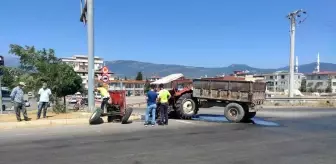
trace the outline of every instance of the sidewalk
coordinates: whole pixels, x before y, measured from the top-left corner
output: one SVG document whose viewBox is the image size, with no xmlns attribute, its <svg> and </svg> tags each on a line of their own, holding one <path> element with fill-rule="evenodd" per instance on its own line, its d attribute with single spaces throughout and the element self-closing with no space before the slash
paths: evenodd
<svg viewBox="0 0 336 164">
<path fill-rule="evenodd" d="M 50 117 L 46 119 L 42 119 L 38 120 L 33 119 L 29 121 L 25 121 L 17 122 L 12 120 L 16 120 L 14 115 L 10 114 L 6 115 L 0 115 L 0 130 L 6 129 L 25 128 L 46 127 L 56 126 L 67 125 L 76 125 L 85 124 L 89 125 L 89 118 L 91 115 L 91 113 L 83 113 L 77 112 L 75 113 L 75 117 L 71 116 L 72 113 L 66 114 L 61 114 L 56 117 L 55 115 Z M 133 113 L 129 119 L 130 121 L 141 120 L 142 116 L 141 114 L 137 114 L 135 113 L 134 115 Z M 107 123 L 107 117 L 102 117 L 105 123 L 106 121 Z M 3 118 L 8 117 L 7 121 Z M 30 118 L 32 117 L 28 115 Z"/>
</svg>

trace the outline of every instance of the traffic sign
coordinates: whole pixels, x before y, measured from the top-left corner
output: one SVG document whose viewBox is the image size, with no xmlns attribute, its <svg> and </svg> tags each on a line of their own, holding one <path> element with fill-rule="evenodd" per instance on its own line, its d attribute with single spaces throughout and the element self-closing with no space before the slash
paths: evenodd
<svg viewBox="0 0 336 164">
<path fill-rule="evenodd" d="M 108 74 L 109 71 L 107 67 L 105 65 L 102 69 L 103 74 Z"/>
<path fill-rule="evenodd" d="M 107 75 L 103 75 L 101 79 L 104 83 L 107 83 L 109 80 L 109 76 Z"/>
</svg>

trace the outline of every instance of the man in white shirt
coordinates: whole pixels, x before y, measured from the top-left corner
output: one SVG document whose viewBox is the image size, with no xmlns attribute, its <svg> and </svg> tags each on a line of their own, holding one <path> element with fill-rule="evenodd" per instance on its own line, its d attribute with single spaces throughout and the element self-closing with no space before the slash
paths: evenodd
<svg viewBox="0 0 336 164">
<path fill-rule="evenodd" d="M 39 101 L 38 108 L 37 119 L 40 119 L 42 108 L 43 110 L 43 118 L 46 118 L 47 108 L 49 104 L 49 100 L 51 95 L 51 91 L 48 87 L 47 89 L 47 82 L 46 84 L 44 81 L 43 86 L 39 91 L 38 93 Z"/>
</svg>

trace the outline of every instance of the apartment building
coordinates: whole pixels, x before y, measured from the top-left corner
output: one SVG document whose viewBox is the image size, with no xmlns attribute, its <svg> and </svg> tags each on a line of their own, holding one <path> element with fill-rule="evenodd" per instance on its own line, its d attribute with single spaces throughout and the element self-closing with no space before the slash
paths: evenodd
<svg viewBox="0 0 336 164">
<path fill-rule="evenodd" d="M 244 80 L 249 81 L 264 81 L 265 79 L 266 78 L 262 75 L 259 75 L 253 74 L 246 70 L 247 71 L 237 71 L 237 70 L 233 72 L 234 73 L 230 75 L 232 76 L 242 78 L 244 78 Z"/>
<path fill-rule="evenodd" d="M 282 92 L 289 89 L 289 72 L 283 71 L 279 71 L 277 72 L 267 74 L 263 74 L 264 78 L 265 78 L 264 80 L 267 84 L 267 88 L 269 91 Z M 300 90 L 299 89 L 301 86 L 302 79 L 304 78 L 304 74 L 300 73 L 294 73 L 294 89 Z"/>
<path fill-rule="evenodd" d="M 109 90 L 126 90 L 126 94 L 129 96 L 142 96 L 146 93 L 144 93 L 145 85 L 146 81 L 142 80 L 110 80 L 109 84 Z"/>
<path fill-rule="evenodd" d="M 162 77 L 158 76 L 151 76 L 151 77 L 147 79 L 151 82 L 161 79 L 160 78 Z"/>
<path fill-rule="evenodd" d="M 306 90 L 310 92 L 330 92 L 331 91 L 332 93 L 336 93 L 336 72 L 332 72 L 324 71 L 322 72 L 316 72 L 311 74 L 307 74 L 306 77 Z M 328 91 L 328 87 L 330 90 Z"/>
<path fill-rule="evenodd" d="M 62 61 L 68 64 L 73 67 L 74 71 L 77 72 L 78 75 L 81 76 L 83 83 L 83 84 L 87 90 L 88 88 L 88 57 L 84 55 L 72 55 L 74 56 L 70 57 L 61 58 Z M 101 69 L 102 69 L 104 65 L 104 59 L 97 56 L 95 56 L 94 59 L 94 63 L 95 77 L 99 79 L 102 77 L 102 73 Z M 112 72 L 111 72 L 109 72 L 110 80 L 112 79 L 113 81 L 114 77 Z"/>
</svg>

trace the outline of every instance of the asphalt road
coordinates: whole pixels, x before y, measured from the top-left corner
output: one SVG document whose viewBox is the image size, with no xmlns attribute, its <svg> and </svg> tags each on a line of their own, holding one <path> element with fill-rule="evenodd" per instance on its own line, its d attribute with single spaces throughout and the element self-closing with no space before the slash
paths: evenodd
<svg viewBox="0 0 336 164">
<path fill-rule="evenodd" d="M 200 121 L 170 120 L 169 126 L 159 127 L 144 127 L 142 122 L 136 122 L 127 125 L 123 125 L 115 123 L 92 126 L 87 125 L 32 129 L 2 131 L 0 135 L 0 164 L 42 164 L 66 164 L 70 163 L 91 164 L 95 163 L 104 164 L 202 164 L 295 164 L 334 164 L 336 160 L 336 128 L 335 121 L 336 109 L 264 109 L 267 110 L 256 119 L 278 124 L 247 124 L 213 123 Z M 211 108 L 204 113 L 221 114 L 221 108 Z M 293 113 L 298 113 L 291 117 L 286 116 Z M 277 114 L 270 115 L 266 112 Z"/>
</svg>

